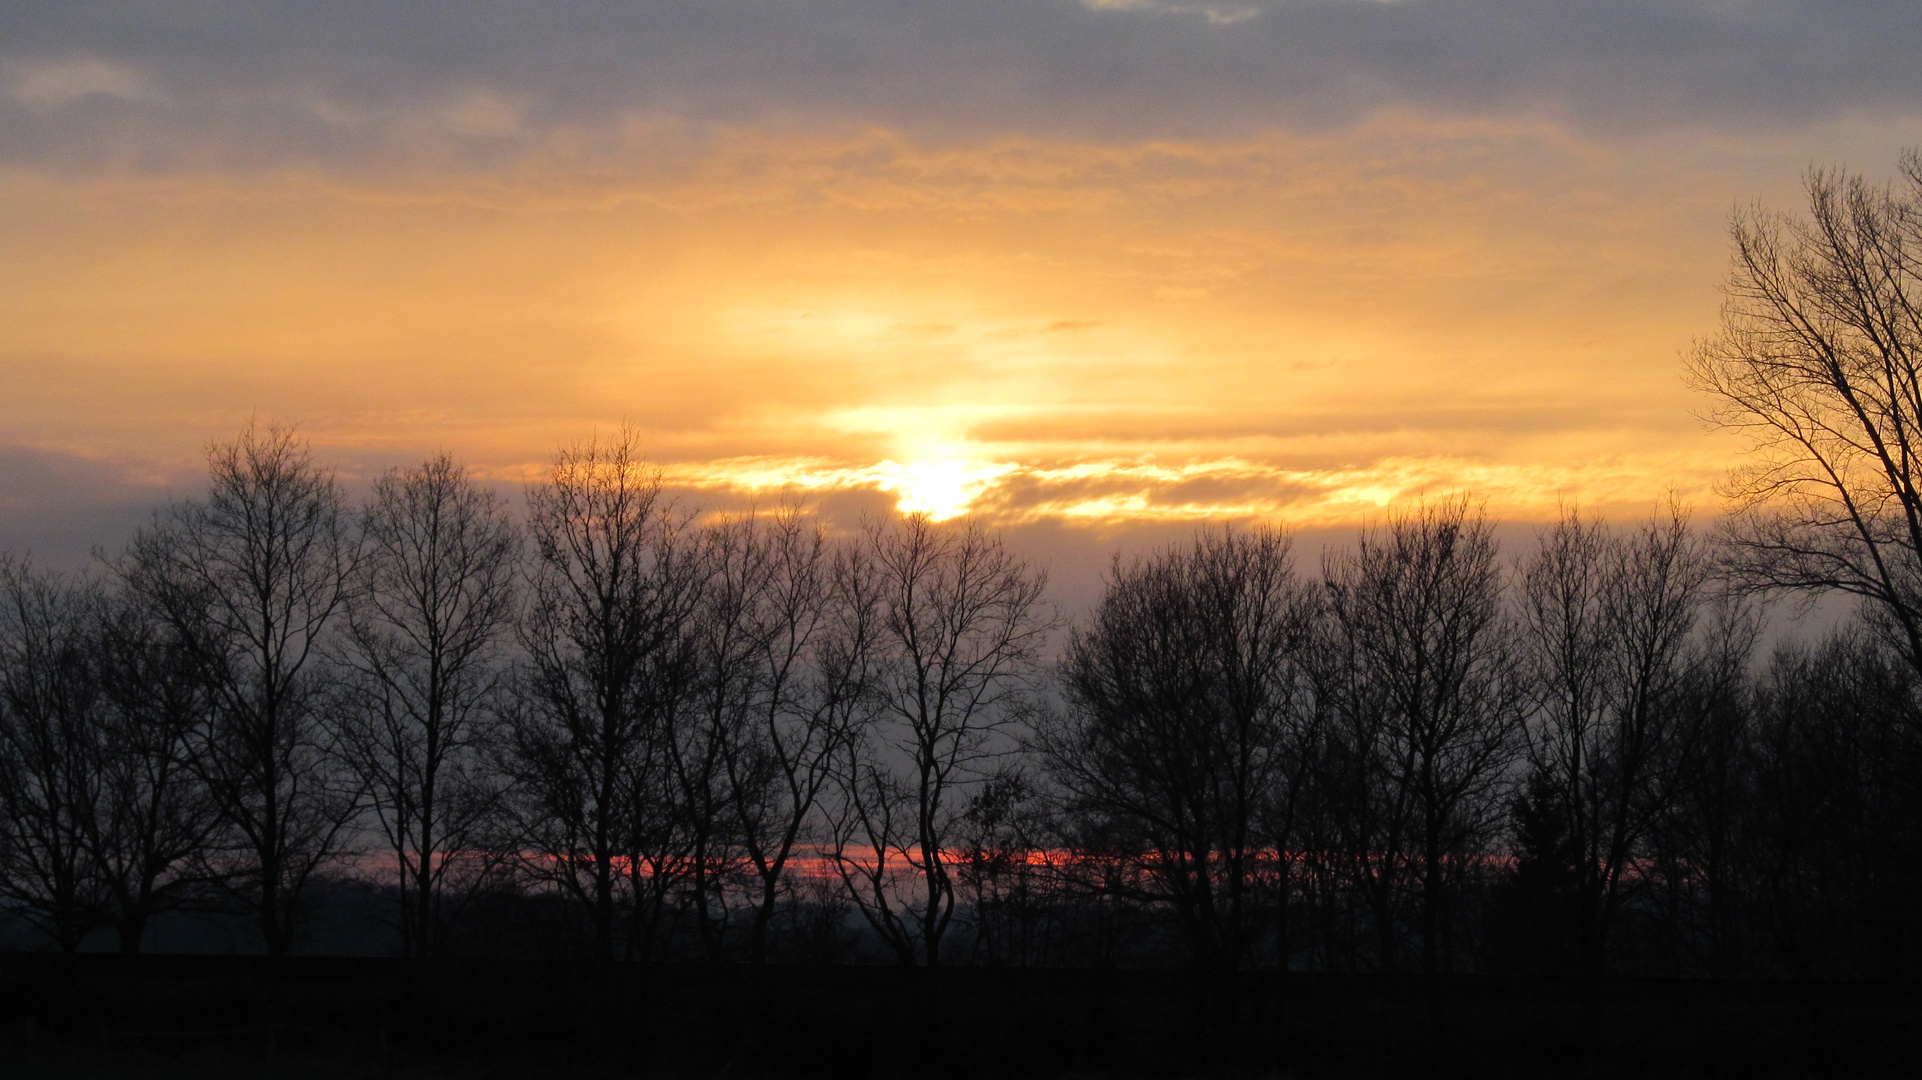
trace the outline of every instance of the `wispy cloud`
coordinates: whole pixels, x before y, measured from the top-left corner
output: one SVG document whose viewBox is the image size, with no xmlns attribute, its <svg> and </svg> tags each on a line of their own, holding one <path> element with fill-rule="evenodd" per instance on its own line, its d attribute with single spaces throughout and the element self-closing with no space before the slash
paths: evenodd
<svg viewBox="0 0 1922 1080">
<path fill-rule="evenodd" d="M 1411 0 L 1407 1 L 1115 0 L 1012 4 L 991 0 L 904 4 L 874 0 L 658 0 L 620 5 L 588 0 L 491 4 L 487 14 L 356 0 L 320 5 L 266 2 L 239 9 L 205 0 L 148 5 L 27 0 L 0 13 L 0 60 L 16 110 L 0 109 L 0 163 L 44 168 L 126 150 L 149 171 L 219 163 L 265 171 L 323 167 L 334 174 L 364 173 L 386 163 L 462 171 L 548 155 L 589 165 L 632 138 L 633 127 L 682 127 L 695 139 L 730 129 L 836 132 L 878 127 L 924 145 L 1009 135 L 1098 143 L 1245 139 L 1273 129 L 1326 130 L 1409 109 L 1452 118 L 1546 116 L 1590 134 L 1777 128 L 1922 107 L 1922 68 L 1912 63 L 1913 6 L 1902 1 L 1726 3 L 1644 0 L 1562 5 L 1528 0 Z M 49 123 L 56 106 L 88 100 L 123 105 Z"/>
<path fill-rule="evenodd" d="M 666 465 L 663 475 L 677 487 L 761 498 L 865 490 L 888 493 L 902 512 L 926 512 L 939 519 L 968 513 L 1005 525 L 1049 519 L 1083 523 L 1192 522 L 1229 518 L 1264 518 L 1302 527 L 1345 525 L 1395 505 L 1448 494 L 1471 493 L 1499 514 L 1521 520 L 1546 520 L 1563 504 L 1597 507 L 1645 504 L 1671 495 L 1686 503 L 1709 504 L 1723 462 L 1712 458 L 1689 459 L 1671 454 L 1619 454 L 1597 461 L 1521 464 L 1432 456 L 1390 458 L 1346 467 L 1306 468 L 1234 458 L 1164 462 L 1146 458 L 1085 460 L 1048 464 L 966 460 L 848 464 L 819 459 L 751 457 Z"/>
<path fill-rule="evenodd" d="M 47 110 L 99 98 L 133 102 L 161 103 L 166 99 L 139 72 L 128 66 L 91 57 L 80 57 L 60 60 L 15 60 L 6 64 L 0 80 L 8 97 L 32 109 Z"/>
<path fill-rule="evenodd" d="M 1144 12 L 1158 15 L 1197 16 L 1217 25 L 1231 25 L 1247 21 L 1262 15 L 1263 8 L 1250 4 L 1197 3 L 1171 2 L 1167 0 L 1081 0 L 1083 6 L 1096 11 L 1125 12 Z"/>
</svg>

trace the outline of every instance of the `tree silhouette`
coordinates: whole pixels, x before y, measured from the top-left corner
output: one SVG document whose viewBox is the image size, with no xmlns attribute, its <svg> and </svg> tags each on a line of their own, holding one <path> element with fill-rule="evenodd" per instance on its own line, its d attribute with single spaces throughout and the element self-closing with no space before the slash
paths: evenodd
<svg viewBox="0 0 1922 1080">
<path fill-rule="evenodd" d="M 1684 730 L 1696 656 L 1692 639 L 1710 587 L 1708 554 L 1678 510 L 1626 537 L 1611 536 L 1603 523 L 1568 513 L 1542 537 L 1535 555 L 1522 567 L 1521 608 L 1540 708 L 1530 732 L 1534 776 L 1553 793 L 1536 808 L 1558 807 L 1567 827 L 1573 885 L 1570 933 L 1581 970 L 1590 976 L 1602 972 L 1611 931 L 1628 896 L 1645 882 L 1635 869 L 1646 855 L 1645 842 L 1675 794 L 1674 749 Z"/>
<path fill-rule="evenodd" d="M 850 745 L 837 772 L 837 796 L 829 810 L 828 854 L 864 917 L 903 965 L 939 965 L 942 940 L 954 916 L 955 892 L 950 845 L 956 820 L 972 790 L 991 775 L 995 762 L 1011 750 L 1015 726 L 1028 718 L 1037 655 L 1055 620 L 1043 603 L 1045 576 L 1011 554 L 976 522 L 948 528 L 917 515 L 898 523 L 872 523 L 865 532 L 859 575 L 871 575 L 876 617 L 872 723 Z"/>
<path fill-rule="evenodd" d="M 1902 182 L 1882 188 L 1841 170 L 1817 169 L 1806 176 L 1807 218 L 1797 218 L 1757 206 L 1738 212 L 1730 228 L 1734 248 L 1720 335 L 1697 346 L 1687 365 L 1694 385 L 1716 397 L 1715 421 L 1749 438 L 1747 458 L 1726 483 L 1734 514 L 1725 533 L 1727 567 L 1737 582 L 1754 590 L 1789 590 L 1811 595 L 1834 591 L 1860 597 L 1912 666 L 1922 671 L 1922 469 L 1922 247 L 1922 154 L 1912 151 L 1902 157 Z"/>
<path fill-rule="evenodd" d="M 11 909 L 41 929 L 64 952 L 74 952 L 89 931 L 109 918 L 108 894 L 95 857 L 94 833 L 105 807 L 103 764 L 111 750 L 101 717 L 106 705 L 100 690 L 91 633 L 102 598 L 90 582 L 36 570 L 25 562 L 0 557 L 0 816 L 0 892 Z"/>
<path fill-rule="evenodd" d="M 480 748 L 491 734 L 491 706 L 500 689 L 501 649 L 516 616 L 519 536 L 498 497 L 474 484 L 450 455 L 381 476 L 360 518 L 361 556 L 341 651 L 345 668 L 352 671 L 342 718 L 344 751 L 367 789 L 374 817 L 395 861 L 399 884 L 403 951 L 410 956 L 434 955 L 443 923 L 449 873 L 462 866 L 484 871 L 494 860 L 478 853 L 495 821 L 501 783 L 485 770 Z"/>
<path fill-rule="evenodd" d="M 1504 588 L 1494 537 L 1484 519 L 1470 515 L 1463 499 L 1392 518 L 1384 528 L 1364 530 L 1354 551 L 1330 555 L 1325 573 L 1331 614 L 1359 665 L 1361 678 L 1379 690 L 1375 703 L 1385 710 L 1380 732 L 1397 803 L 1405 800 L 1412 829 L 1410 859 L 1420 875 L 1419 922 L 1423 943 L 1422 970 L 1431 974 L 1440 970 L 1449 880 L 1490 834 L 1500 807 L 1500 791 L 1514 758 L 1531 688 L 1520 673 L 1514 631 L 1504 607 Z"/>
<path fill-rule="evenodd" d="M 269 956 L 286 956 L 300 920 L 302 894 L 313 873 L 336 857 L 360 808 L 361 788 L 339 764 L 335 730 L 326 720 L 333 683 L 323 670 L 323 647 L 345 608 L 357 555 L 335 478 L 312 462 L 308 448 L 290 429 L 247 427 L 234 442 L 215 445 L 209 456 L 211 487 L 205 500 L 177 502 L 135 538 L 122 565 L 126 587 L 154 607 L 180 645 L 208 695 L 207 713 L 194 735 L 191 760 L 245 850 L 224 880 L 252 905 Z"/>
<path fill-rule="evenodd" d="M 1200 533 L 1191 545 L 1113 566 L 1104 596 L 1087 626 L 1072 635 L 1061 672 L 1069 708 L 1045 730 L 1039 744 L 1051 776 L 1064 792 L 1071 813 L 1090 819 L 1111 854 L 1132 864 L 1133 898 L 1169 905 L 1178 914 L 1194 964 L 1209 971 L 1230 972 L 1248 962 L 1255 934 L 1256 873 L 1293 838 L 1268 832 L 1272 808 L 1292 801 L 1313 710 L 1303 655 L 1313 639 L 1316 597 L 1295 575 L 1288 538 L 1272 530 Z"/>
<path fill-rule="evenodd" d="M 532 855 L 531 872 L 560 887 L 584 907 L 598 957 L 614 958 L 624 891 L 632 920 L 625 947 L 628 955 L 644 948 L 681 855 L 679 822 L 667 763 L 669 726 L 689 689 L 692 655 L 691 621 L 699 595 L 698 559 L 681 517 L 663 494 L 659 473 L 643 463 L 629 432 L 608 446 L 592 443 L 560 453 L 547 483 L 529 491 L 529 526 L 535 557 L 530 583 L 531 604 L 520 627 L 520 642 L 529 659 L 513 710 L 505 766 L 513 780 L 518 828 Z"/>
</svg>

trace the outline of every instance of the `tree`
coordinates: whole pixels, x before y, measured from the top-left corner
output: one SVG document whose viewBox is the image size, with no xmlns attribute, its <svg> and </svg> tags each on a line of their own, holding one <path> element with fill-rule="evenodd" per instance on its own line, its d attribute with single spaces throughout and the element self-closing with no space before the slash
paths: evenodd
<svg viewBox="0 0 1922 1080">
<path fill-rule="evenodd" d="M 709 960 L 722 958 L 726 932 L 726 888 L 740 867 L 738 844 L 751 817 L 742 810 L 763 800 L 771 774 L 743 762 L 742 743 L 754 733 L 750 718 L 759 711 L 763 696 L 775 691 L 761 662 L 777 629 L 768 609 L 777 571 L 774 554 L 756 514 L 716 521 L 699 531 L 698 541 L 703 586 L 692 624 L 692 709 L 667 727 L 666 755 L 687 845 L 686 875 L 699 938 Z"/>
<path fill-rule="evenodd" d="M 851 738 L 871 712 L 878 613 L 874 578 L 847 548 L 831 545 L 820 524 L 790 506 L 769 517 L 752 516 L 716 526 L 714 544 L 728 548 L 709 608 L 711 642 L 704 654 L 739 673 L 724 680 L 717 671 L 710 694 L 738 842 L 756 885 L 748 953 L 757 965 L 766 960 L 770 930 L 797 845 L 811 838 L 809 828 Z M 733 648 L 726 647 L 719 627 L 733 623 Z"/>
<path fill-rule="evenodd" d="M 355 673 L 342 743 L 368 792 L 374 815 L 397 864 L 403 949 L 410 956 L 432 956 L 445 919 L 445 886 L 450 870 L 472 861 L 495 812 L 499 784 L 484 768 L 479 746 L 489 734 L 489 707 L 499 688 L 501 644 L 511 629 L 517 598 L 519 537 L 497 495 L 475 484 L 451 457 L 443 454 L 406 471 L 393 470 L 379 480 L 361 519 L 362 558 L 348 615 L 343 665 Z"/>
<path fill-rule="evenodd" d="M 1572 864 L 1574 954 L 1584 974 L 1601 973 L 1610 934 L 1627 894 L 1644 882 L 1632 869 L 1646 853 L 1644 844 L 1674 795 L 1674 746 L 1684 732 L 1697 657 L 1692 639 L 1710 582 L 1708 554 L 1678 509 L 1652 520 L 1631 537 L 1615 538 L 1604 523 L 1568 512 L 1544 537 L 1521 573 L 1522 620 L 1538 696 L 1538 717 L 1530 732 L 1532 766 L 1564 815 Z"/>
<path fill-rule="evenodd" d="M 1512 868 L 1493 893 L 1485 936 L 1485 953 L 1497 969 L 1520 970 L 1535 974 L 1560 975 L 1578 964 L 1570 928 L 1580 921 L 1574 909 L 1581 889 L 1574 870 L 1581 859 L 1570 837 L 1571 814 L 1557 776 L 1540 768 L 1531 771 L 1523 790 L 1510 802 Z"/>
<path fill-rule="evenodd" d="M 1406 848 L 1413 830 L 1414 775 L 1407 766 L 1405 747 L 1396 740 L 1395 715 L 1386 685 L 1375 678 L 1371 660 L 1355 636 L 1369 630 L 1365 620 L 1336 618 L 1331 612 L 1324 617 L 1310 657 L 1316 699 L 1323 715 L 1313 763 L 1308 773 L 1306 812 L 1298 820 L 1308 872 L 1318 885 L 1324 921 L 1324 947 L 1331 957 L 1344 952 L 1357 967 L 1362 963 L 1362 937 L 1373 937 L 1373 965 L 1380 971 L 1396 970 L 1403 932 L 1406 872 L 1411 862 Z M 1356 926 L 1357 915 L 1365 915 L 1366 926 Z"/>
<path fill-rule="evenodd" d="M 0 816 L 0 894 L 8 907 L 46 934 L 62 952 L 73 953 L 90 930 L 108 918 L 108 901 L 90 840 L 102 808 L 101 760 L 107 749 L 91 632 L 101 598 L 91 583 L 35 570 L 23 561 L 0 557 Z"/>
<path fill-rule="evenodd" d="M 152 918 L 192 901 L 206 883 L 219 875 L 211 864 L 223 839 L 220 806 L 192 761 L 196 735 L 212 704 L 207 687 L 198 677 L 186 648 L 147 602 L 124 593 L 110 598 L 102 610 L 95 643 L 100 686 L 108 705 L 103 715 L 103 753 L 99 756 L 101 811 L 94 817 L 88 842 L 110 904 L 108 917 L 116 928 L 123 953 L 138 952 Z"/>
<path fill-rule="evenodd" d="M 873 574 L 878 617 L 876 632 L 875 721 L 848 748 L 837 772 L 837 798 L 830 809 L 828 855 L 861 912 L 903 965 L 939 965 L 942 940 L 955 914 L 952 831 L 971 791 L 990 777 L 997 762 L 1012 749 L 1017 727 L 1029 717 L 1038 651 L 1056 624 L 1053 612 L 1042 607 L 1046 576 L 1005 550 L 999 539 L 974 522 L 948 528 L 917 514 L 899 522 L 875 522 L 865 530 L 861 574 Z"/>
<path fill-rule="evenodd" d="M 347 602 L 356 554 L 336 478 L 312 462 L 309 448 L 290 429 L 248 427 L 231 443 L 215 444 L 209 456 L 211 488 L 205 500 L 176 503 L 136 536 L 122 565 L 124 585 L 160 613 L 209 697 L 207 715 L 194 736 L 192 762 L 246 851 L 226 880 L 253 908 L 269 956 L 286 956 L 299 926 L 302 894 L 313 873 L 341 853 L 349 823 L 360 813 L 360 789 L 349 771 L 340 767 L 335 732 L 327 720 L 329 682 L 323 672 L 323 649 Z"/>
<path fill-rule="evenodd" d="M 1911 858 L 1922 822 L 1922 800 L 1912 779 L 1922 758 L 1913 736 L 1918 696 L 1915 673 L 1881 642 L 1846 628 L 1813 647 L 1790 647 L 1778 652 L 1759 681 L 1749 765 L 1753 787 L 1743 851 L 1768 936 L 1789 973 L 1799 979 L 1850 977 L 1904 978 L 1914 975 L 1913 923 L 1918 875 Z"/>
<path fill-rule="evenodd" d="M 1657 887 L 1657 900 L 1677 969 L 1727 976 L 1749 969 L 1754 956 L 1743 911 L 1750 906 L 1744 839 L 1754 798 L 1755 706 L 1757 691 L 1749 669 L 1762 622 L 1756 608 L 1737 597 L 1722 594 L 1711 607 L 1688 691 L 1683 730 L 1671 747 L 1672 796 L 1650 831 L 1648 873 Z"/>
<path fill-rule="evenodd" d="M 1419 908 L 1424 973 L 1439 972 L 1448 888 L 1493 827 L 1531 689 L 1521 676 L 1495 539 L 1485 519 L 1470 515 L 1463 499 L 1392 517 L 1385 528 L 1363 530 L 1355 550 L 1329 555 L 1325 569 L 1329 610 L 1355 660 L 1361 681 L 1376 689 L 1384 717 L 1379 729 L 1388 785 L 1410 809 L 1414 864 L 1420 874 Z"/>
<path fill-rule="evenodd" d="M 1194 964 L 1205 971 L 1230 972 L 1247 963 L 1256 933 L 1253 891 L 1264 860 L 1284 858 L 1314 710 L 1303 661 L 1315 631 L 1316 597 L 1295 576 L 1288 537 L 1269 528 L 1246 532 L 1202 531 L 1190 545 L 1126 563 L 1117 559 L 1092 620 L 1070 637 L 1061 673 L 1067 708 L 1045 728 L 1038 742 L 1050 775 L 1065 796 L 1069 815 L 1092 824 L 1091 833 L 1134 866 L 1135 898 L 1170 905 L 1177 914 Z M 1277 887 L 1277 902 L 1286 905 L 1285 875 Z"/>
<path fill-rule="evenodd" d="M 1805 178 L 1809 216 L 1800 219 L 1755 206 L 1737 213 L 1730 228 L 1734 250 L 1720 335 L 1697 346 L 1687 364 L 1694 385 L 1718 398 L 1713 420 L 1749 438 L 1747 461 L 1726 482 L 1734 513 L 1726 533 L 1728 566 L 1735 581 L 1753 591 L 1782 590 L 1811 594 L 1836 591 L 1862 598 L 1910 665 L 1922 672 L 1922 154 L 1912 151 L 1902 157 L 1900 183 L 1881 187 L 1841 170 L 1814 170 Z"/>
<path fill-rule="evenodd" d="M 547 483 L 529 491 L 529 525 L 535 556 L 529 584 L 531 602 L 519 638 L 529 660 L 509 720 L 504 767 L 514 781 L 517 825 L 534 858 L 529 868 L 583 905 L 598 956 L 613 959 L 624 890 L 634 923 L 625 939 L 627 955 L 645 947 L 679 858 L 675 797 L 665 757 L 675 712 L 685 706 L 692 673 L 692 620 L 700 594 L 700 563 L 683 519 L 663 493 L 659 473 L 641 460 L 630 432 L 608 445 L 591 443 L 559 453 Z"/>
<path fill-rule="evenodd" d="M 1068 928 L 1061 916 L 1076 894 L 1063 889 L 1061 868 L 1048 851 L 1050 824 L 1047 804 L 1020 768 L 1002 771 L 971 794 L 956 831 L 956 876 L 970 932 L 969 963 L 997 966 L 1039 967 L 1058 962 Z"/>
</svg>

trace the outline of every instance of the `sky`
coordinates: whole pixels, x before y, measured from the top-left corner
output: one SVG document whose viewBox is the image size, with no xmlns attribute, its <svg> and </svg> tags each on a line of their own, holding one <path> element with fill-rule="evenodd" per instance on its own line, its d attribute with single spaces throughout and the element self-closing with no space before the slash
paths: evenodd
<svg viewBox="0 0 1922 1080">
<path fill-rule="evenodd" d="M 0 546 L 59 560 L 120 538 L 158 503 L 196 491 L 207 447 L 253 419 L 296 425 L 351 485 L 444 448 L 508 488 L 536 479 L 558 446 L 629 429 L 688 501 L 713 507 L 799 496 L 839 511 L 973 513 L 1060 557 L 1171 536 L 1206 521 L 1263 519 L 1312 534 L 1338 532 L 1417 502 L 1465 491 L 1505 522 L 1542 522 L 1567 504 L 1628 518 L 1671 496 L 1708 514 L 1739 443 L 1704 426 L 1679 358 L 1716 327 L 1731 211 L 1753 201 L 1790 209 L 1810 165 L 1842 164 L 1881 179 L 1922 135 L 1922 21 L 1911 2 L 1752 0 L 822 0 L 38 3 L 0 5 Z"/>
</svg>

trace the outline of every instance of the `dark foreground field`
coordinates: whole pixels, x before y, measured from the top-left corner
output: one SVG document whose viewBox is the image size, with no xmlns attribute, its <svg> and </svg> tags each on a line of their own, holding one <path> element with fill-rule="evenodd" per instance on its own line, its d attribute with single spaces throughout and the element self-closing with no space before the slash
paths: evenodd
<svg viewBox="0 0 1922 1080">
<path fill-rule="evenodd" d="M 513 961 L 411 965 L 390 960 L 297 958 L 277 967 L 260 958 L 0 955 L 0 1077 L 616 1077 L 1326 1076 L 1608 1077 L 1910 1076 L 1922 1069 L 1922 987 L 1612 979 L 1583 989 L 1568 982 L 1477 976 L 1444 979 L 1247 975 L 1231 994 L 1203 993 L 1179 972 L 955 969 L 933 975 L 870 967 L 736 967 L 677 965 L 588 970 Z"/>
</svg>

